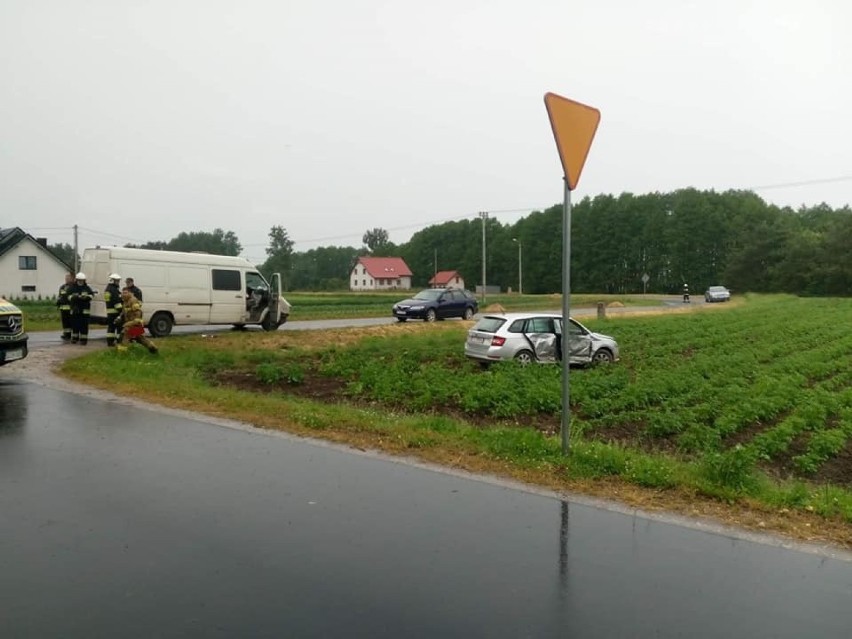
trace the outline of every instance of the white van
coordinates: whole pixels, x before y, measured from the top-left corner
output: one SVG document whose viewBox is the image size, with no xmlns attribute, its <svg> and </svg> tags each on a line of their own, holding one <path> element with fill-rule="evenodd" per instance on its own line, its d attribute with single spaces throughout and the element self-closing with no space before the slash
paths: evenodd
<svg viewBox="0 0 852 639">
<path fill-rule="evenodd" d="M 269 284 L 253 265 L 245 258 L 207 254 L 113 247 L 84 249 L 80 269 L 87 275 L 87 282 L 96 292 L 91 308 L 92 322 L 106 322 L 106 309 L 103 297 L 110 273 L 120 274 L 122 281 L 129 276 L 141 290 L 143 298 L 143 318 L 151 335 L 157 337 L 168 335 L 174 325 L 197 325 L 230 324 L 240 327 L 250 324 L 258 324 L 266 330 L 275 330 L 287 320 L 291 307 L 282 297 L 280 275 L 276 273 Z"/>
</svg>

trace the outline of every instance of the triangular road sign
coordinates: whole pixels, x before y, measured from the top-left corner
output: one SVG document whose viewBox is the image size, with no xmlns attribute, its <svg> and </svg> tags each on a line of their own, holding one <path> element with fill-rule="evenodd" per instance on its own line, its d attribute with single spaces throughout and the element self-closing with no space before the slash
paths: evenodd
<svg viewBox="0 0 852 639">
<path fill-rule="evenodd" d="M 600 110 L 549 92 L 543 96 L 569 190 L 575 190 L 601 117 Z"/>
</svg>

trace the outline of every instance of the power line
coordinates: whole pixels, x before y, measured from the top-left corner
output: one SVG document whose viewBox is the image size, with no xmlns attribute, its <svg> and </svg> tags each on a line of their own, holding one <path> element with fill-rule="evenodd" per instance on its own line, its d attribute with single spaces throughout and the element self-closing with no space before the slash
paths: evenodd
<svg viewBox="0 0 852 639">
<path fill-rule="evenodd" d="M 742 190 L 751 190 L 755 191 L 797 187 L 802 186 L 807 186 L 819 184 L 827 184 L 848 181 L 852 180 L 852 175 L 847 175 L 828 178 L 815 179 L 800 181 L 779 183 L 766 185 L 749 187 Z"/>
<path fill-rule="evenodd" d="M 103 231 L 95 230 L 80 226 L 78 230 L 85 231 L 91 234 L 105 236 L 136 243 L 144 243 L 143 241 L 136 238 L 132 238 Z"/>
<path fill-rule="evenodd" d="M 419 222 L 385 229 L 389 232 L 408 230 L 415 228 L 424 228 L 431 225 L 460 220 L 475 217 L 471 214 L 462 214 L 451 217 L 423 222 Z M 343 240 L 355 237 L 359 238 L 364 234 L 359 232 L 354 232 L 343 235 L 331 236 L 302 240 L 293 240 L 294 244 L 307 244 L 339 240 Z M 488 209 L 489 214 L 505 214 L 512 213 L 529 212 L 537 210 L 542 210 L 548 207 L 526 207 L 522 208 L 500 209 Z M 249 247 L 266 246 L 266 244 L 255 244 L 246 244 L 242 247 Z"/>
</svg>

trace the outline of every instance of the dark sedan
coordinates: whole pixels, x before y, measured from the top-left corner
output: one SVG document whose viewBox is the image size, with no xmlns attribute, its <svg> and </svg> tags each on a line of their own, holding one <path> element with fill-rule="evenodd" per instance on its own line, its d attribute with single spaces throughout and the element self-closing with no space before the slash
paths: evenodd
<svg viewBox="0 0 852 639">
<path fill-rule="evenodd" d="M 430 322 L 451 317 L 458 317 L 469 320 L 478 310 L 478 303 L 476 299 L 470 292 L 460 289 L 425 289 L 416 294 L 413 298 L 400 301 L 393 306 L 393 314 L 400 323 L 410 319 L 420 319 Z"/>
</svg>

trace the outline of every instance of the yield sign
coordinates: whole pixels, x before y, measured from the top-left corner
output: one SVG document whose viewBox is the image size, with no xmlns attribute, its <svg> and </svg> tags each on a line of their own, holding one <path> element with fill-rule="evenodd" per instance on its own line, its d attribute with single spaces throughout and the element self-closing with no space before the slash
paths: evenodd
<svg viewBox="0 0 852 639">
<path fill-rule="evenodd" d="M 578 184 L 581 173 L 601 117 L 598 109 L 585 105 L 550 92 L 543 97 L 564 171 L 564 176 L 570 190 L 574 190 Z"/>
</svg>

